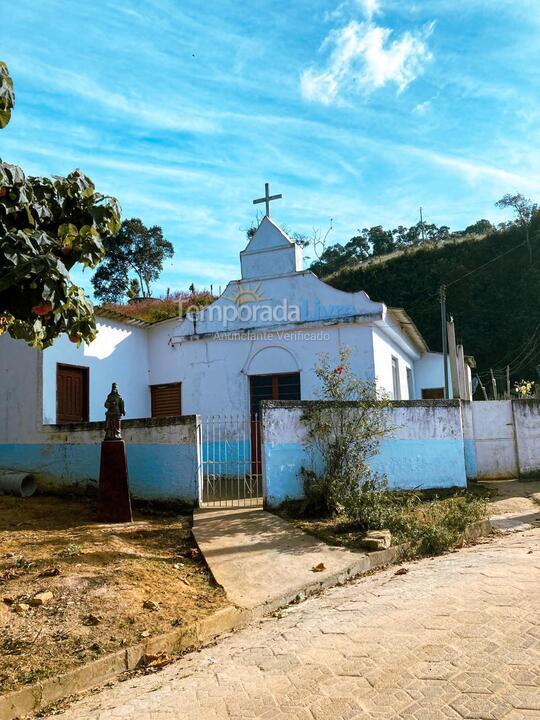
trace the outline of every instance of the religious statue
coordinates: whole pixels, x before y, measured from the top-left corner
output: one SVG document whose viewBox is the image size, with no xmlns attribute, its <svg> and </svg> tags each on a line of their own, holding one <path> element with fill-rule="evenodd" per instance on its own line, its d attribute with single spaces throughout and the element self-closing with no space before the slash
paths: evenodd
<svg viewBox="0 0 540 720">
<path fill-rule="evenodd" d="M 107 397 L 104 406 L 106 409 L 106 425 L 105 440 L 121 440 L 121 417 L 125 415 L 125 409 L 124 402 L 118 391 L 116 383 L 112 383 L 111 391 Z"/>
</svg>

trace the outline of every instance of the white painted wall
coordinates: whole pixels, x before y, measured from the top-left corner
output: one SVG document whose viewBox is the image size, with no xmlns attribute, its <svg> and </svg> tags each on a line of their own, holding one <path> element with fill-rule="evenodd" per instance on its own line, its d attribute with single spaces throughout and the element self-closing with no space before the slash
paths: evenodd
<svg viewBox="0 0 540 720">
<path fill-rule="evenodd" d="M 345 324 L 285 332 L 267 332 L 251 338 L 224 340 L 209 336 L 172 345 L 168 342 L 177 332 L 176 324 L 167 322 L 150 329 L 150 384 L 182 382 L 182 412 L 186 414 L 198 413 L 204 418 L 214 414 L 242 414 L 249 411 L 249 376 L 274 373 L 300 372 L 301 399 L 316 399 L 319 382 L 314 372 L 321 353 L 328 353 L 332 363 L 339 364 L 338 350 L 341 345 L 351 347 L 350 361 L 353 372 L 367 379 L 374 379 L 372 340 L 372 329 L 369 325 Z"/>
<path fill-rule="evenodd" d="M 5 334 L 0 337 L 0 443 L 19 442 L 24 439 L 28 442 L 35 439 L 40 423 L 41 408 L 40 399 L 41 370 L 40 353 L 21 340 L 15 340 Z"/>
<path fill-rule="evenodd" d="M 381 327 L 373 327 L 373 336 L 374 367 L 378 387 L 386 392 L 391 399 L 400 400 L 414 399 L 409 397 L 407 378 L 407 368 L 413 370 L 413 385 L 414 383 L 414 374 L 413 365 L 416 354 L 413 348 L 406 344 L 404 337 L 402 341 L 406 348 L 398 346 L 396 342 L 385 334 Z M 398 361 L 400 384 L 400 398 L 393 398 L 392 356 L 396 357 Z"/>
<path fill-rule="evenodd" d="M 459 401 L 424 401 L 412 403 L 393 403 L 390 412 L 390 423 L 393 429 L 381 442 L 377 455 L 369 459 L 368 463 L 373 471 L 387 477 L 391 488 L 402 488 L 465 487 L 467 478 L 464 442 L 461 417 L 461 406 Z M 279 505 L 287 499 L 297 499 L 303 497 L 302 467 L 310 467 L 319 472 L 324 464 L 317 447 L 310 444 L 305 423 L 302 419 L 303 412 L 309 408 L 309 403 L 288 404 L 282 407 L 278 402 L 265 405 L 263 412 L 262 448 L 265 503 L 270 507 Z M 328 403 L 326 412 L 331 414 L 340 403 Z"/>
<path fill-rule="evenodd" d="M 425 352 L 414 364 L 415 388 L 416 399 L 422 399 L 422 389 L 444 388 L 444 367 L 443 354 L 438 352 Z M 450 367 L 448 363 L 449 392 L 452 396 L 452 391 L 450 379 Z"/>
<path fill-rule="evenodd" d="M 247 279 L 284 275 L 303 270 L 303 253 L 301 248 L 289 239 L 287 235 L 269 218 L 264 216 L 256 233 L 249 243 L 245 250 L 240 253 L 242 278 Z"/>
<path fill-rule="evenodd" d="M 88 345 L 83 343 L 79 348 L 65 336 L 59 337 L 50 348 L 43 351 L 43 423 L 54 424 L 56 420 L 56 363 L 70 364 L 89 368 L 90 399 L 89 408 L 89 421 L 103 420 L 105 411 L 103 405 L 111 386 L 111 382 L 117 382 L 126 407 L 126 419 L 146 417 L 150 415 L 148 336 L 146 329 L 99 317 L 97 319 L 98 335 L 94 341 Z"/>
<path fill-rule="evenodd" d="M 512 401 L 476 401 L 472 403 L 474 437 L 475 441 L 477 472 L 478 478 L 494 479 L 518 477 L 519 473 L 516 451 L 516 443 L 512 405 Z"/>
<path fill-rule="evenodd" d="M 540 400 L 522 400 L 512 402 L 516 434 L 518 460 L 520 468 L 520 477 L 540 477 Z"/>
</svg>

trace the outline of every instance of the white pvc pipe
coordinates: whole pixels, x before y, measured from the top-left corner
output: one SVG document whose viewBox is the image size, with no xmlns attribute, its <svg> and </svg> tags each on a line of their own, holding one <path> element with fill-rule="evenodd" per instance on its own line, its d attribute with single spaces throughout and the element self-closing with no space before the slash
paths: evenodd
<svg viewBox="0 0 540 720">
<path fill-rule="evenodd" d="M 33 475 L 26 473 L 14 473 L 0 473 L 0 493 L 16 495 L 22 497 L 30 497 L 36 492 L 36 483 Z"/>
</svg>

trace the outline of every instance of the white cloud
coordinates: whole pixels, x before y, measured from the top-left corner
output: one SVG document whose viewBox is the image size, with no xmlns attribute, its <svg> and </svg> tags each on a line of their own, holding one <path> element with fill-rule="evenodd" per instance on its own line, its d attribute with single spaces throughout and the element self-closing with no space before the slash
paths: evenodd
<svg viewBox="0 0 540 720">
<path fill-rule="evenodd" d="M 215 122 L 193 108 L 183 107 L 181 111 L 172 105 L 166 106 L 149 98 L 145 100 L 139 97 L 111 91 L 87 75 L 46 64 L 36 62 L 29 66 L 24 63 L 12 63 L 20 73 L 30 76 L 35 80 L 39 80 L 45 87 L 82 98 L 102 107 L 116 115 L 131 119 L 138 127 L 198 133 L 217 133 L 221 130 Z"/>
<path fill-rule="evenodd" d="M 532 173 L 524 173 L 508 170 L 480 161 L 446 154 L 422 148 L 403 147 L 413 154 L 426 160 L 456 173 L 471 185 L 477 185 L 488 180 L 493 182 L 502 189 L 510 187 L 526 192 L 538 192 L 539 184 L 535 177 Z"/>
<path fill-rule="evenodd" d="M 418 104 L 413 109 L 416 114 L 423 116 L 427 114 L 431 111 L 432 107 L 432 103 L 428 100 Z"/>
<path fill-rule="evenodd" d="M 303 72 L 301 78 L 301 91 L 305 99 L 329 105 L 338 100 L 340 95 L 371 91 L 389 84 L 396 85 L 400 93 L 423 72 L 424 65 L 431 60 L 432 56 L 427 45 L 427 40 L 433 29 L 432 23 L 415 32 L 406 32 L 392 40 L 393 30 L 373 23 L 371 19 L 378 6 L 376 0 L 363 0 L 363 7 L 367 18 L 366 22 L 351 21 L 343 27 L 332 31 L 325 40 L 322 47 L 331 49 L 326 67 L 322 69 L 311 67 Z"/>
<path fill-rule="evenodd" d="M 380 12 L 380 7 L 379 0 L 358 0 L 359 4 L 365 15 L 367 20 L 371 21 L 374 15 Z"/>
</svg>

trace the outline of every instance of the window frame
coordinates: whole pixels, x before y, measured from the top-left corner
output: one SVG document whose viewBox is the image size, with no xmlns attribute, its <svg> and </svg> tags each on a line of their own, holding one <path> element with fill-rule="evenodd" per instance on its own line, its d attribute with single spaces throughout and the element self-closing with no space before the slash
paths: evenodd
<svg viewBox="0 0 540 720">
<path fill-rule="evenodd" d="M 392 355 L 391 358 L 392 375 L 393 391 L 393 400 L 401 400 L 401 389 L 400 376 L 399 357 Z"/>
</svg>

